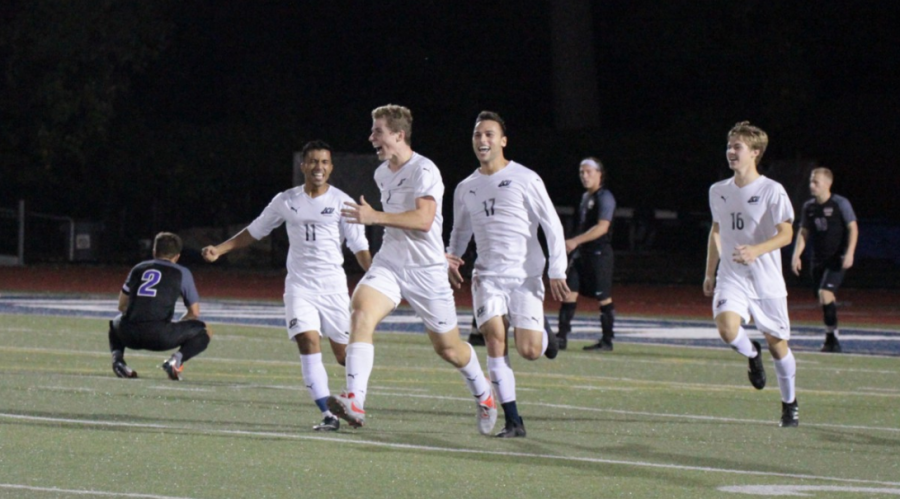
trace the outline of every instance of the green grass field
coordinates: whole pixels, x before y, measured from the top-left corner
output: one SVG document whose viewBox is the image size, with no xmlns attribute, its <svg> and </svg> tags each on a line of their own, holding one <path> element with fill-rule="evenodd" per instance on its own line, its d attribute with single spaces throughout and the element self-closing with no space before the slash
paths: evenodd
<svg viewBox="0 0 900 499">
<path fill-rule="evenodd" d="M 760 392 L 748 386 L 745 362 L 730 350 L 618 344 L 613 354 L 583 354 L 577 341 L 555 361 L 528 362 L 513 356 L 520 407 L 529 437 L 507 441 L 483 437 L 476 432 L 473 403 L 458 373 L 435 356 L 424 335 L 379 334 L 376 339 L 376 367 L 371 379 L 366 428 L 322 435 L 310 429 L 320 418 L 301 381 L 298 354 L 281 329 L 219 325 L 209 350 L 186 365 L 184 382 L 170 382 L 159 368 L 165 353 L 131 352 L 126 358 L 142 379 L 120 380 L 110 371 L 104 321 L 0 314 L 0 497 L 33 498 L 104 497 L 176 498 L 415 497 L 650 497 L 683 498 L 772 496 L 786 491 L 820 497 L 884 497 L 900 495 L 900 365 L 897 358 L 797 353 L 801 427 L 796 429 L 779 429 L 780 400 L 770 356 L 765 357 L 770 386 Z M 343 387 L 343 370 L 328 352 L 325 356 L 333 392 Z M 477 350 L 484 366 L 484 349 Z"/>
</svg>

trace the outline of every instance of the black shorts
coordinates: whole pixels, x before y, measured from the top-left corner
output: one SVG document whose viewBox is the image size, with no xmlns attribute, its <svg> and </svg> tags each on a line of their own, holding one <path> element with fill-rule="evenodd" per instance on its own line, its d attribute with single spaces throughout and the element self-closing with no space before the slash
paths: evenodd
<svg viewBox="0 0 900 499">
<path fill-rule="evenodd" d="M 587 251 L 580 249 L 579 254 L 573 260 L 567 271 L 566 281 L 570 290 L 578 292 L 582 296 L 596 298 L 599 302 L 611 298 L 612 278 L 614 263 L 614 255 L 611 246 L 605 246 L 598 249 Z"/>
<path fill-rule="evenodd" d="M 813 264 L 811 270 L 812 281 L 814 286 L 814 292 L 818 295 L 818 290 L 825 290 L 836 294 L 844 278 L 845 271 L 842 267 L 842 263 L 839 261 L 817 264 Z"/>
<path fill-rule="evenodd" d="M 157 351 L 163 351 L 177 348 L 200 334 L 207 334 L 205 322 L 198 320 L 189 320 L 174 322 L 162 322 L 130 323 L 122 320 L 117 331 L 119 337 L 127 348 Z"/>
</svg>

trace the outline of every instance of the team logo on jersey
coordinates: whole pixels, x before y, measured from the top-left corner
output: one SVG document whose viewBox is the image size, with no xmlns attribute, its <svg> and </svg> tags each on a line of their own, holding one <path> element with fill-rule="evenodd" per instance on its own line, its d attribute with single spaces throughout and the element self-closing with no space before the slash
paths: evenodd
<svg viewBox="0 0 900 499">
<path fill-rule="evenodd" d="M 298 323 L 298 319 L 296 318 L 292 318 L 289 323 L 288 329 L 292 329 L 296 327 Z"/>
<path fill-rule="evenodd" d="M 475 195 L 476 193 L 476 191 L 474 190 L 469 190 L 469 193 Z"/>
<path fill-rule="evenodd" d="M 406 178 L 402 179 L 401 179 L 397 185 L 398 187 L 402 186 L 406 179 Z"/>
<path fill-rule="evenodd" d="M 593 209 L 595 203 L 593 198 L 591 198 L 587 203 L 587 207 L 586 205 L 587 210 L 589 210 Z"/>
<path fill-rule="evenodd" d="M 831 207 L 824 207 L 823 210 L 824 216 L 829 217 L 831 217 L 833 213 L 833 208 Z"/>
<path fill-rule="evenodd" d="M 760 200 L 760 197 L 758 196 L 753 196 L 747 200 L 748 204 L 758 204 Z"/>
<path fill-rule="evenodd" d="M 482 307 L 479 307 L 476 313 L 477 316 L 482 316 L 485 311 L 485 307 L 484 306 L 480 306 Z"/>
<path fill-rule="evenodd" d="M 292 206 L 289 207 L 289 208 L 296 213 L 299 213 L 298 209 Z"/>
<path fill-rule="evenodd" d="M 727 198 L 724 196 L 720 195 L 720 198 L 724 201 L 722 202 L 727 202 Z"/>
<path fill-rule="evenodd" d="M 334 213 L 334 208 L 332 207 L 327 207 L 320 213 L 323 215 L 329 215 Z"/>
<path fill-rule="evenodd" d="M 721 308 L 727 301 L 727 299 L 722 299 L 717 301 L 716 306 L 717 309 Z"/>
<path fill-rule="evenodd" d="M 504 187 L 508 187 L 512 182 L 512 180 L 504 180 L 497 186 L 501 188 Z"/>
</svg>

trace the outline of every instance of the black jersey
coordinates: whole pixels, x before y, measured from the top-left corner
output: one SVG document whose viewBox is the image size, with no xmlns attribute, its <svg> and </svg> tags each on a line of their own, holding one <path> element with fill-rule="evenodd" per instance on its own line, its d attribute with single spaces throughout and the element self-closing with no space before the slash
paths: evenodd
<svg viewBox="0 0 900 499">
<path fill-rule="evenodd" d="M 612 236 L 612 223 L 616 206 L 616 202 L 612 193 L 606 189 L 602 188 L 592 194 L 587 192 L 583 195 L 579 209 L 578 224 L 576 230 L 576 235 L 582 234 L 597 224 L 602 220 L 608 220 L 610 223 L 610 227 L 607 233 L 596 239 L 582 244 L 580 247 L 586 251 L 610 245 Z"/>
<path fill-rule="evenodd" d="M 166 260 L 155 259 L 139 263 L 131 271 L 121 291 L 129 296 L 129 305 L 122 318 L 131 323 L 156 322 L 160 321 L 169 322 L 173 319 L 175 305 L 179 297 L 183 297 L 184 306 L 189 307 L 199 301 L 199 297 L 192 274 L 187 268 Z"/>
<path fill-rule="evenodd" d="M 810 253 L 811 260 L 818 263 L 841 257 L 847 249 L 848 235 L 847 225 L 857 220 L 850 202 L 845 198 L 839 195 L 833 194 L 828 200 L 821 204 L 817 203 L 815 198 L 808 200 L 802 208 L 800 227 L 808 230 L 807 243 Z"/>
</svg>

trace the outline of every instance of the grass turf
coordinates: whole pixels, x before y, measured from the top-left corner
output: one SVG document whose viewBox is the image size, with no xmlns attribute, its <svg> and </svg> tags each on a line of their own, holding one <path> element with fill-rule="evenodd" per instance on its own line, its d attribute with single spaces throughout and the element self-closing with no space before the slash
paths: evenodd
<svg viewBox="0 0 900 499">
<path fill-rule="evenodd" d="M 313 432 L 310 427 L 321 418 L 302 383 L 296 349 L 280 329 L 218 325 L 209 350 L 186 365 L 184 382 L 171 382 L 159 367 L 166 353 L 127 352 L 127 361 L 142 377 L 136 380 L 120 380 L 111 372 L 104 320 L 0 314 L 0 497 L 148 497 L 152 498 L 409 497 L 466 497 L 476 495 L 515 497 L 741 497 L 723 487 L 808 487 L 836 497 L 866 488 L 900 495 L 900 366 L 895 358 L 797 353 L 801 427 L 779 429 L 780 399 L 770 355 L 764 354 L 770 384 L 759 393 L 746 380 L 746 362 L 729 349 L 704 349 L 619 343 L 613 353 L 583 353 L 576 341 L 554 361 L 529 362 L 513 355 L 520 410 L 529 433 L 526 439 L 502 440 L 483 437 L 476 432 L 473 402 L 457 372 L 438 358 L 423 335 L 379 333 L 376 337 L 376 366 L 370 381 L 366 428 L 326 434 Z M 343 387 L 343 369 L 324 353 L 333 392 Z M 484 348 L 476 350 L 484 366 Z"/>
</svg>

